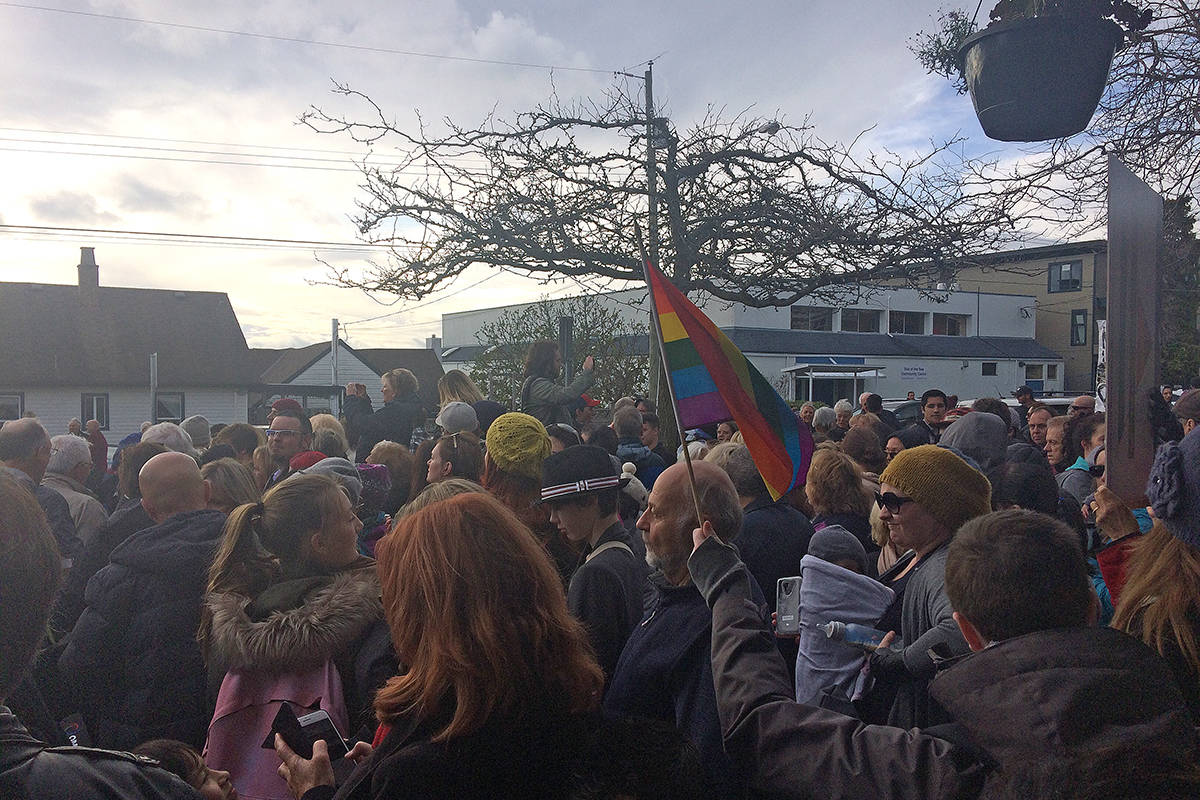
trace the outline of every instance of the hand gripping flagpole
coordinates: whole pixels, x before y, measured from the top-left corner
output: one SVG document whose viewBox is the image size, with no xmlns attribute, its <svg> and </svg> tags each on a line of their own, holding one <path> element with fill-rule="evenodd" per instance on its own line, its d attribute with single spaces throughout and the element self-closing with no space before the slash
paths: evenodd
<svg viewBox="0 0 1200 800">
<path fill-rule="evenodd" d="M 639 250 L 652 308 L 652 326 L 657 342 L 670 400 L 688 474 L 689 484 L 697 518 L 697 527 L 702 527 L 704 520 L 701 510 L 691 457 L 679 414 L 679 409 L 667 359 L 661 327 L 661 320 L 649 269 L 650 262 L 645 247 L 640 226 L 635 218 L 634 223 L 635 236 Z"/>
</svg>

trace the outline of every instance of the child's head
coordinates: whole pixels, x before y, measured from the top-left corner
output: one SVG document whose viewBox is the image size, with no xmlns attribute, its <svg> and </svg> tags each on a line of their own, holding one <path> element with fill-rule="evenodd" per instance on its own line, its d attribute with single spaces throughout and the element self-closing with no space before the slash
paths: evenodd
<svg viewBox="0 0 1200 800">
<path fill-rule="evenodd" d="M 232 784 L 228 772 L 210 769 L 204 762 L 200 754 L 190 746 L 178 741 L 166 739 L 156 739 L 141 744 L 133 749 L 133 753 L 157 760 L 163 769 L 179 777 L 198 791 L 205 800 L 237 800 L 237 793 Z"/>
<path fill-rule="evenodd" d="M 839 525 L 829 525 L 813 534 L 807 550 L 808 554 L 862 575 L 867 572 L 867 555 L 864 547 L 858 538 Z"/>
</svg>

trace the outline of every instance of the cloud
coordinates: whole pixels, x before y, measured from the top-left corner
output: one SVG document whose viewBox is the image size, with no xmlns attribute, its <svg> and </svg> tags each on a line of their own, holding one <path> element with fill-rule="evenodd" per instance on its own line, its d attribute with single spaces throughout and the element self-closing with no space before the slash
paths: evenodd
<svg viewBox="0 0 1200 800">
<path fill-rule="evenodd" d="M 91 194 L 66 190 L 43 196 L 30 200 L 30 207 L 39 221 L 59 224 L 92 225 L 110 224 L 118 220 L 117 216 L 99 209 L 95 198 Z"/>
<path fill-rule="evenodd" d="M 133 175 L 123 175 L 115 188 L 115 200 L 122 210 L 133 212 L 157 212 L 187 215 L 192 218 L 208 216 L 204 213 L 206 203 L 201 197 L 191 192 L 177 192 L 151 185 Z"/>
</svg>

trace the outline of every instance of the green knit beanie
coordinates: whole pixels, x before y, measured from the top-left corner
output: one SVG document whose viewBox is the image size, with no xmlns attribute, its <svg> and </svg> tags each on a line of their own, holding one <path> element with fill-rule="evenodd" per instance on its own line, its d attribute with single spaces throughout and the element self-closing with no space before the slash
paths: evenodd
<svg viewBox="0 0 1200 800">
<path fill-rule="evenodd" d="M 542 464 L 551 451 L 551 442 L 543 424 L 533 416 L 518 412 L 510 412 L 501 415 L 494 420 L 487 430 L 486 441 L 487 452 L 498 467 L 505 471 L 527 476 L 540 481 Z"/>
<path fill-rule="evenodd" d="M 880 482 L 889 484 L 917 502 L 928 512 L 951 531 L 955 531 L 967 521 L 975 517 L 990 513 L 990 483 L 984 475 L 950 450 L 934 445 L 925 445 L 906 449 L 898 453 L 880 476 Z"/>
</svg>

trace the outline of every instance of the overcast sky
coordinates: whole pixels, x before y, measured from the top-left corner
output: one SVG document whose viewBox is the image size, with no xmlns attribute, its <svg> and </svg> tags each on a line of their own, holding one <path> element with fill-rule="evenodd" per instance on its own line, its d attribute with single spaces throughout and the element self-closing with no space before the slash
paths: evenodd
<svg viewBox="0 0 1200 800">
<path fill-rule="evenodd" d="M 975 150 L 998 148 L 981 134 L 967 98 L 955 95 L 947 82 L 924 75 L 905 45 L 947 0 L 807 0 L 590 3 L 546 0 L 488 3 L 471 0 L 188 2 L 46 0 L 47 5 L 97 16 L 48 12 L 0 2 L 0 162 L 3 166 L 1 224 L 344 242 L 356 240 L 350 220 L 360 180 L 348 159 L 363 152 L 346 139 L 316 134 L 296 121 L 310 104 L 366 115 L 329 92 L 333 80 L 365 92 L 404 125 L 420 114 L 474 124 L 495 106 L 501 116 L 544 100 L 553 86 L 561 97 L 594 97 L 614 82 L 610 73 L 655 58 L 655 96 L 681 129 L 714 104 L 798 123 L 807 115 L 825 139 L 846 139 L 873 125 L 870 142 L 903 149 L 964 133 Z M 351 345 L 408 347 L 439 331 L 440 314 L 567 292 L 505 275 L 493 278 L 480 268 L 429 301 L 385 307 L 355 290 L 310 285 L 329 276 L 312 249 L 242 248 L 122 241 L 104 234 L 34 234 L 0 227 L 0 280 L 74 283 L 80 246 L 95 246 L 102 285 L 228 291 L 251 347 L 303 345 L 327 338 L 331 316 L 345 323 L 393 311 L 401 314 L 347 328 Z M 596 72 L 535 69 L 454 61 L 133 22 L 114 16 L 365 47 L 601 70 Z M 363 266 L 360 253 L 323 251 L 318 255 L 339 266 Z M 287 166 L 237 166 L 219 161 L 270 163 Z"/>
</svg>

